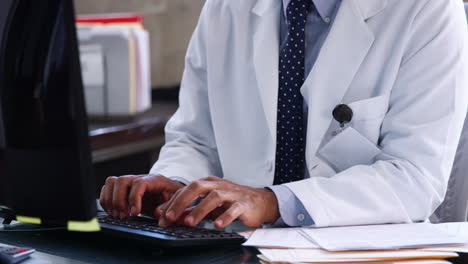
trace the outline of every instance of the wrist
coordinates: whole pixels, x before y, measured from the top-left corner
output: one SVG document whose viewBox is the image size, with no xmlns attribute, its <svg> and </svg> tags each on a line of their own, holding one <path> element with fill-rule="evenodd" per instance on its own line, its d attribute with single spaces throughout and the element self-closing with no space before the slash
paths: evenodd
<svg viewBox="0 0 468 264">
<path fill-rule="evenodd" d="M 270 190 L 265 188 L 261 188 L 260 191 L 262 192 L 263 196 L 263 200 L 265 204 L 265 221 L 263 222 L 270 223 L 275 223 L 280 218 L 279 207 L 278 201 L 276 195 Z"/>
</svg>

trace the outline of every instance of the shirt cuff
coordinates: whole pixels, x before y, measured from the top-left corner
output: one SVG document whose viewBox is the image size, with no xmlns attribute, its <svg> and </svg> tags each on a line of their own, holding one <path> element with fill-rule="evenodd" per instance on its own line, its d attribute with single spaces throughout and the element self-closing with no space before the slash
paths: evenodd
<svg viewBox="0 0 468 264">
<path fill-rule="evenodd" d="M 280 214 L 280 218 L 272 227 L 290 226 L 288 227 L 305 226 L 311 226 L 315 224 L 312 218 L 305 208 L 303 204 L 287 186 L 283 185 L 278 185 L 274 186 L 266 187 L 275 193 L 278 203 Z"/>
</svg>

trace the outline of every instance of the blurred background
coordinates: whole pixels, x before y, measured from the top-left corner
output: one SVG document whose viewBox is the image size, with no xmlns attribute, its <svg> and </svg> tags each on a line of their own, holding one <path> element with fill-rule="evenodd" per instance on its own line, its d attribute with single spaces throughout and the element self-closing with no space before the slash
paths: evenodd
<svg viewBox="0 0 468 264">
<path fill-rule="evenodd" d="M 185 52 L 192 33 L 196 25 L 201 10 L 205 0 L 96 0 L 75 0 L 77 14 L 125 13 L 136 13 L 144 15 L 144 26 L 148 31 L 150 36 L 151 56 L 151 75 L 152 87 L 155 89 L 174 88 L 179 85 L 183 69 Z"/>
<path fill-rule="evenodd" d="M 178 107 L 178 91 L 184 67 L 185 53 L 205 0 L 75 0 L 82 68 L 89 119 L 90 135 L 93 154 L 93 162 L 99 191 L 106 177 L 133 174 L 147 174 L 158 156 L 160 148 L 164 143 L 164 126 Z"/>
</svg>

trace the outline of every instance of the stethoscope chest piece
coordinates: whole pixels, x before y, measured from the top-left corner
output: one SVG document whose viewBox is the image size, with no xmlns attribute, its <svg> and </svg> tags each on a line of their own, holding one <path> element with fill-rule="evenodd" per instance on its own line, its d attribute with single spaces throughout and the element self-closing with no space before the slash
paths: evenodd
<svg viewBox="0 0 468 264">
<path fill-rule="evenodd" d="M 336 106 L 334 110 L 333 111 L 333 116 L 336 121 L 340 123 L 340 126 L 344 126 L 347 123 L 351 122 L 351 121 L 353 117 L 353 112 L 351 108 L 348 105 L 344 104 L 339 104 L 341 105 Z"/>
<path fill-rule="evenodd" d="M 336 121 L 340 123 L 340 129 L 337 131 L 333 132 L 334 137 L 335 136 L 341 132 L 344 128 L 346 124 L 352 121 L 353 116 L 353 112 L 351 108 L 348 105 L 344 104 L 340 104 L 335 107 L 333 111 L 333 116 Z"/>
</svg>

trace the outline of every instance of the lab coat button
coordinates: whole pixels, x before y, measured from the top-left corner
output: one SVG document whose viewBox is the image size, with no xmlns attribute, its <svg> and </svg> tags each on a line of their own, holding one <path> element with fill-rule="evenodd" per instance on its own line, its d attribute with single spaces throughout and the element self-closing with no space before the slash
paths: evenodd
<svg viewBox="0 0 468 264">
<path fill-rule="evenodd" d="M 302 214 L 298 214 L 297 217 L 297 219 L 302 222 L 303 220 L 304 222 L 305 216 L 305 215 L 301 213 Z"/>
</svg>

